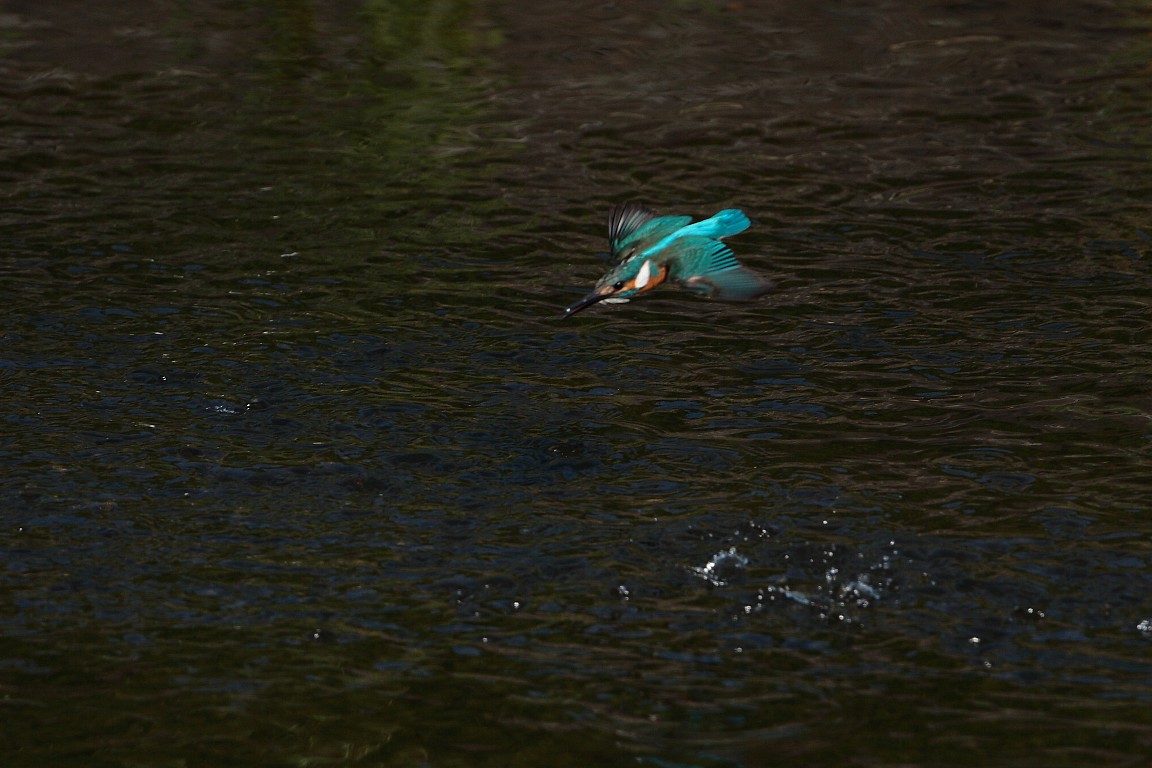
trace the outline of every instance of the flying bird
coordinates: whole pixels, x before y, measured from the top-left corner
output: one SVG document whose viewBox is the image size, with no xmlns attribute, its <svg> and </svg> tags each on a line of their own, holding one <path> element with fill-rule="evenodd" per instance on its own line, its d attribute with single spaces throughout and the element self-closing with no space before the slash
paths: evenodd
<svg viewBox="0 0 1152 768">
<path fill-rule="evenodd" d="M 692 224 L 690 216 L 661 216 L 641 205 L 630 203 L 614 206 L 609 215 L 609 243 L 613 266 L 598 282 L 592 292 L 567 308 L 564 317 L 570 316 L 598 302 L 620 303 L 647 292 L 666 282 L 671 282 L 695 293 L 720 300 L 745 301 L 759 297 L 770 289 L 770 283 L 737 261 L 732 251 L 721 239 L 742 232 L 750 226 L 750 221 L 742 211 L 735 209 L 722 210 L 710 218 Z"/>
</svg>

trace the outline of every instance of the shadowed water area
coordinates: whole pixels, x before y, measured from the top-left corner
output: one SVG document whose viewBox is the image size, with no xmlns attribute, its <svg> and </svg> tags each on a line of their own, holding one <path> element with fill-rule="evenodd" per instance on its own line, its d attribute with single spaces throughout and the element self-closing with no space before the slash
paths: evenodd
<svg viewBox="0 0 1152 768">
<path fill-rule="evenodd" d="M 1152 15 L 1146 2 L 508 2 L 28 2 L 0 1 L 0 381 L 5 403 L 0 441 L 0 749 L 5 767 L 414 766 L 1143 766 L 1152 752 L 1152 376 L 1149 209 L 1152 205 Z M 674 288 L 560 319 L 603 273 L 607 210 L 628 199 L 697 218 L 736 206 L 755 224 L 729 241 L 741 261 L 774 281 L 775 291 L 754 303 L 709 302 Z"/>
</svg>

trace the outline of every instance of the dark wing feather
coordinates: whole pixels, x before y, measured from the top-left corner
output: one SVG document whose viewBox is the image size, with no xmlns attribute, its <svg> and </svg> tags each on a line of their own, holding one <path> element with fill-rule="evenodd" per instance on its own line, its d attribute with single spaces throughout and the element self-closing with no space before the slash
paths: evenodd
<svg viewBox="0 0 1152 768">
<path fill-rule="evenodd" d="M 609 234 L 608 238 L 611 251 L 615 255 L 619 249 L 619 244 L 639 227 L 651 220 L 656 218 L 657 214 L 644 206 L 634 203 L 627 203 L 613 206 L 609 215 Z"/>
</svg>

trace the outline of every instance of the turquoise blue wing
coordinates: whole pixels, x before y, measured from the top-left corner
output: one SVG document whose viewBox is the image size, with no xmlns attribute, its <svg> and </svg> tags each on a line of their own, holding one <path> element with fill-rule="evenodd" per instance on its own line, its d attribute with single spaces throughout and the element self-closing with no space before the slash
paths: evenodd
<svg viewBox="0 0 1152 768">
<path fill-rule="evenodd" d="M 691 222 L 691 216 L 666 216 L 653 219 L 640 226 L 628 237 L 621 244 L 621 252 L 625 251 L 634 246 L 639 249 L 651 250 L 650 246 L 654 243 L 667 239 L 673 236 Z"/>
<path fill-rule="evenodd" d="M 716 299 L 732 301 L 745 301 L 755 299 L 770 290 L 771 284 L 755 272 L 745 267 L 738 262 L 730 248 L 718 241 L 701 238 L 692 238 L 679 241 L 677 250 L 681 250 L 681 255 L 675 260 L 670 277 L 688 290 Z"/>
</svg>

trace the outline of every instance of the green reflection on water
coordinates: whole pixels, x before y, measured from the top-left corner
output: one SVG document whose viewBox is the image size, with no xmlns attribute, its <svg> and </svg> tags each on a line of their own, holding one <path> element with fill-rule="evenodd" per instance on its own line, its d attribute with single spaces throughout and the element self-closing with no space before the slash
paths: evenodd
<svg viewBox="0 0 1152 768">
<path fill-rule="evenodd" d="M 478 11 L 471 2 L 426 2 L 422 0 L 367 0 L 364 12 L 369 21 L 369 39 L 374 50 L 391 66 L 409 71 L 419 78 L 426 78 L 435 71 L 428 68 L 430 61 L 452 69 L 465 69 L 475 63 L 479 52 L 500 42 L 501 36 L 494 26 L 482 33 L 482 20 L 477 17 Z"/>
<path fill-rule="evenodd" d="M 336 260 L 362 260 L 368 243 L 379 242 L 381 250 L 414 253 L 446 243 L 475 244 L 487 239 L 482 212 L 497 202 L 491 192 L 494 169 L 516 145 L 494 140 L 489 129 L 495 67 L 490 58 L 503 36 L 483 5 L 461 0 L 428 3 L 409 0 L 368 0 L 337 24 L 312 4 L 292 0 L 265 5 L 272 41 L 254 57 L 262 63 L 244 98 L 252 103 L 237 116 L 250 143 L 237 161 L 249 167 L 252 179 L 268 174 L 268 156 L 284 153 L 282 177 L 264 182 L 277 188 L 267 202 L 294 213 L 280 220 L 297 225 L 282 241 L 284 252 L 324 249 Z M 418 267 L 408 258 L 394 257 L 396 277 Z M 265 226 L 264 201 L 258 201 L 253 227 Z M 358 249 L 332 252 L 342 244 Z"/>
</svg>

